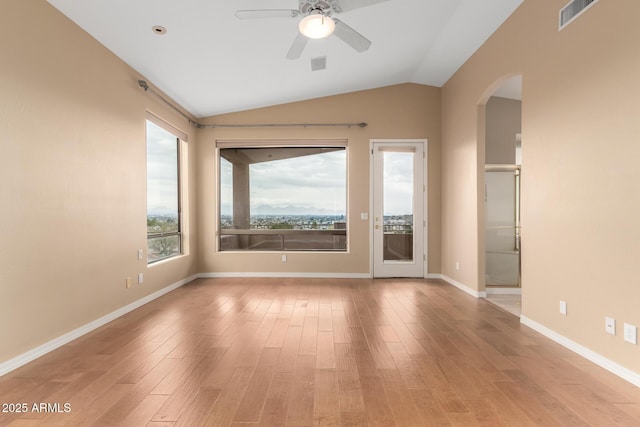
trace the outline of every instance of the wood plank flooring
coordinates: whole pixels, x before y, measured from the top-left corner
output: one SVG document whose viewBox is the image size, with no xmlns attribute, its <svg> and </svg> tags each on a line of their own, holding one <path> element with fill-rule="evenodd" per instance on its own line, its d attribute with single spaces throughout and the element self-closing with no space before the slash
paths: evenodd
<svg viewBox="0 0 640 427">
<path fill-rule="evenodd" d="M 475 299 L 440 281 L 413 280 L 253 279 L 203 279 L 192 282 L 11 373 L 0 378 L 0 404 L 28 404 L 26 413 L 0 413 L 0 426 L 131 426 L 135 427 L 226 426 L 640 426 L 640 390 L 521 325 L 518 318 L 485 301 Z M 50 404 L 41 411 L 35 411 L 32 404 Z"/>
</svg>

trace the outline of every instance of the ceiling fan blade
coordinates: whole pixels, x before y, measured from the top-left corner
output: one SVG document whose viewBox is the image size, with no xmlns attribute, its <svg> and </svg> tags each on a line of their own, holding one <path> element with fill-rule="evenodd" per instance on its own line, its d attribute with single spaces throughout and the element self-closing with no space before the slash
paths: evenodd
<svg viewBox="0 0 640 427">
<path fill-rule="evenodd" d="M 339 20 L 334 18 L 335 23 L 335 27 L 334 34 L 335 35 L 354 49 L 359 52 L 364 52 L 371 46 L 372 42 L 363 36 L 355 30 L 343 22 Z"/>
<path fill-rule="evenodd" d="M 261 10 L 237 10 L 234 15 L 239 19 L 251 19 L 274 18 L 293 18 L 297 17 L 301 14 L 298 10 L 290 9 L 265 9 Z"/>
<path fill-rule="evenodd" d="M 298 33 L 288 52 L 286 56 L 287 59 L 299 59 L 309 39 L 300 33 Z"/>
<path fill-rule="evenodd" d="M 342 12 L 347 12 L 356 9 L 379 3 L 383 2 L 388 0 L 338 0 L 338 7 L 335 11 L 339 13 Z"/>
</svg>

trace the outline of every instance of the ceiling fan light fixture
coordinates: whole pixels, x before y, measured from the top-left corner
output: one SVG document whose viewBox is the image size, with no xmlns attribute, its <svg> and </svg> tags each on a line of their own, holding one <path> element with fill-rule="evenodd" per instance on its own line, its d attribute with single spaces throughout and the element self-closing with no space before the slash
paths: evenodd
<svg viewBox="0 0 640 427">
<path fill-rule="evenodd" d="M 334 32 L 335 28 L 335 23 L 333 19 L 319 12 L 320 13 L 313 13 L 307 16 L 300 21 L 298 26 L 300 33 L 309 38 L 314 39 L 319 39 L 326 38 Z"/>
</svg>

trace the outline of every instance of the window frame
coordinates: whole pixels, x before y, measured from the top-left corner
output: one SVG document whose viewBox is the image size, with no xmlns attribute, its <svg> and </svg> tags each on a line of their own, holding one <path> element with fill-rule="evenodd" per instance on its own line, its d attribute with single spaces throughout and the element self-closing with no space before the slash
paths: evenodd
<svg viewBox="0 0 640 427">
<path fill-rule="evenodd" d="M 254 140 L 225 140 L 221 139 L 215 141 L 216 187 L 216 252 L 221 253 L 305 253 L 315 254 L 326 253 L 330 254 L 343 253 L 349 253 L 350 242 L 349 235 L 349 148 L 348 139 L 297 139 L 285 140 L 281 139 L 273 140 L 258 139 Z M 345 153 L 345 197 L 344 230 L 338 229 L 329 230 L 301 229 L 289 230 L 268 229 L 264 230 L 258 229 L 238 230 L 222 228 L 221 171 L 221 149 L 245 149 L 247 148 L 343 148 Z M 287 235 L 302 234 L 310 236 L 314 235 L 331 234 L 332 231 L 334 235 L 344 235 L 344 249 L 302 249 L 298 248 L 290 249 L 285 248 L 284 241 Z M 277 236 L 281 239 L 282 245 L 280 249 L 223 249 L 221 242 L 223 235 L 252 235 Z"/>
<path fill-rule="evenodd" d="M 187 142 L 188 138 L 186 133 L 178 129 L 166 121 L 155 115 L 153 113 L 147 112 L 145 123 L 145 130 L 146 152 L 148 157 L 149 141 L 147 131 L 147 121 L 164 130 L 175 138 L 176 155 L 177 215 L 177 231 L 150 233 L 147 225 L 147 246 L 146 257 L 148 266 L 184 255 L 185 251 L 184 244 L 184 232 L 183 211 L 182 207 L 183 203 L 182 196 L 183 192 L 182 183 L 183 179 L 182 162 L 182 144 Z M 176 236 L 178 240 L 178 253 L 172 254 L 151 260 L 149 257 L 150 240 Z M 148 174 L 147 177 L 147 221 L 149 217 L 148 204 Z"/>
</svg>

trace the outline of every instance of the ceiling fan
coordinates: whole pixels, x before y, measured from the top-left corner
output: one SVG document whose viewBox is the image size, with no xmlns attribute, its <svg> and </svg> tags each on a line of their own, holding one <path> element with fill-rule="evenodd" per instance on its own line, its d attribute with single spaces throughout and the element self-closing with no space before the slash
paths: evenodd
<svg viewBox="0 0 640 427">
<path fill-rule="evenodd" d="M 303 16 L 298 25 L 299 31 L 286 56 L 289 59 L 296 59 L 300 57 L 307 43 L 310 38 L 318 39 L 327 37 L 333 34 L 358 52 L 364 52 L 372 45 L 371 41 L 340 20 L 332 17 L 334 15 L 382 2 L 388 0 L 299 0 L 299 9 L 271 9 L 249 10 L 237 10 L 234 15 L 240 19 L 285 18 L 297 18 Z"/>
</svg>

